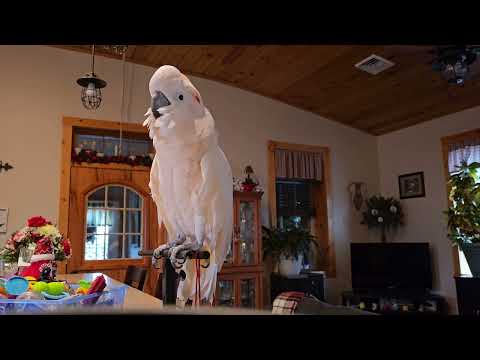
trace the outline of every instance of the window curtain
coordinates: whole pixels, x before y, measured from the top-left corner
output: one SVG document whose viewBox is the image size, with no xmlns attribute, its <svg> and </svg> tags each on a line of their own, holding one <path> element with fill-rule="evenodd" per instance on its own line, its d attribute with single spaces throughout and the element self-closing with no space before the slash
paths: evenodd
<svg viewBox="0 0 480 360">
<path fill-rule="evenodd" d="M 480 162 L 480 137 L 475 137 L 462 140 L 458 142 L 453 143 L 449 145 L 448 154 L 448 165 L 450 173 L 457 171 L 459 169 L 457 168 L 464 160 L 468 163 L 476 162 Z"/>
<path fill-rule="evenodd" d="M 282 178 L 289 178 L 309 180 L 315 180 L 322 181 L 323 170 L 322 161 L 322 153 L 317 152 L 299 151 L 295 151 L 279 149 L 275 149 L 275 156 L 276 176 Z"/>
</svg>

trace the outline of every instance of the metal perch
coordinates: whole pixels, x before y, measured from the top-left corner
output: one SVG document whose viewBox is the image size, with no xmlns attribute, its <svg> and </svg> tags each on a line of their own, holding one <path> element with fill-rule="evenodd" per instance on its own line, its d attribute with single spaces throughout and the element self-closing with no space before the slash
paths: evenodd
<svg viewBox="0 0 480 360">
<path fill-rule="evenodd" d="M 158 256 L 154 256 L 154 250 L 143 250 L 138 252 L 139 256 L 149 256 L 153 257 L 157 260 L 163 258 L 165 259 L 164 264 L 162 283 L 162 299 L 164 304 L 176 304 L 177 290 L 177 280 L 184 281 L 187 274 L 182 270 L 177 274 L 170 260 L 170 253 L 171 249 L 166 249 Z M 177 255 L 178 258 L 189 259 L 210 260 L 210 253 L 207 251 L 198 251 L 186 250 L 184 251 L 180 251 Z"/>
</svg>

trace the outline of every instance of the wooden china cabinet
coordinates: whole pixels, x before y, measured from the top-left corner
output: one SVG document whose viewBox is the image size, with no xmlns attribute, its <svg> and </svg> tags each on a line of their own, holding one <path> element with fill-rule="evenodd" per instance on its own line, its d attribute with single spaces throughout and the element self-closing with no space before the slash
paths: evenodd
<svg viewBox="0 0 480 360">
<path fill-rule="evenodd" d="M 216 305 L 223 306 L 249 308 L 255 308 L 259 309 L 263 308 L 263 275 L 261 229 L 261 217 L 260 213 L 262 192 L 242 192 L 234 191 L 234 233 L 231 247 L 221 272 L 218 278 L 216 296 Z"/>
</svg>

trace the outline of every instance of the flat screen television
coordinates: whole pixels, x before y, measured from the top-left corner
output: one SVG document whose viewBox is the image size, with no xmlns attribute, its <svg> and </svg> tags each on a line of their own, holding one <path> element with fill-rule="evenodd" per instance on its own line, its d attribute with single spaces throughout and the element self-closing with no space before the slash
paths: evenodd
<svg viewBox="0 0 480 360">
<path fill-rule="evenodd" d="M 354 290 L 384 290 L 393 289 L 416 290 L 424 290 L 432 288 L 432 275 L 429 243 L 351 243 L 351 262 L 352 286 Z"/>
</svg>

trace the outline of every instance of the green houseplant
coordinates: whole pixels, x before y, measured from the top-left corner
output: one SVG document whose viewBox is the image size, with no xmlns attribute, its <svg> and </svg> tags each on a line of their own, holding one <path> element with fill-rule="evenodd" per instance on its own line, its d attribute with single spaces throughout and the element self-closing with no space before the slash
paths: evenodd
<svg viewBox="0 0 480 360">
<path fill-rule="evenodd" d="M 293 224 L 288 224 L 283 228 L 270 228 L 262 226 L 263 257 L 265 259 L 270 256 L 278 266 L 279 272 L 283 275 L 295 275 L 300 273 L 304 261 L 308 258 L 312 245 L 318 247 L 315 237 L 307 230 Z"/>
<path fill-rule="evenodd" d="M 478 173 L 480 167 L 480 163 L 476 162 L 469 164 L 464 161 L 458 166 L 458 170 L 450 175 L 448 183 L 450 188 L 449 199 L 449 208 L 445 213 L 447 217 L 448 236 L 455 246 L 457 244 L 464 253 L 471 271 L 474 276 L 480 276 L 480 187 Z"/>
<path fill-rule="evenodd" d="M 366 224 L 370 230 L 370 228 L 379 228 L 381 232 L 381 238 L 382 242 L 386 243 L 386 234 L 387 230 L 403 225 L 403 211 L 399 201 L 392 197 L 386 198 L 382 196 L 373 196 L 366 200 L 366 209 L 363 213 L 363 219 L 361 224 Z"/>
</svg>

